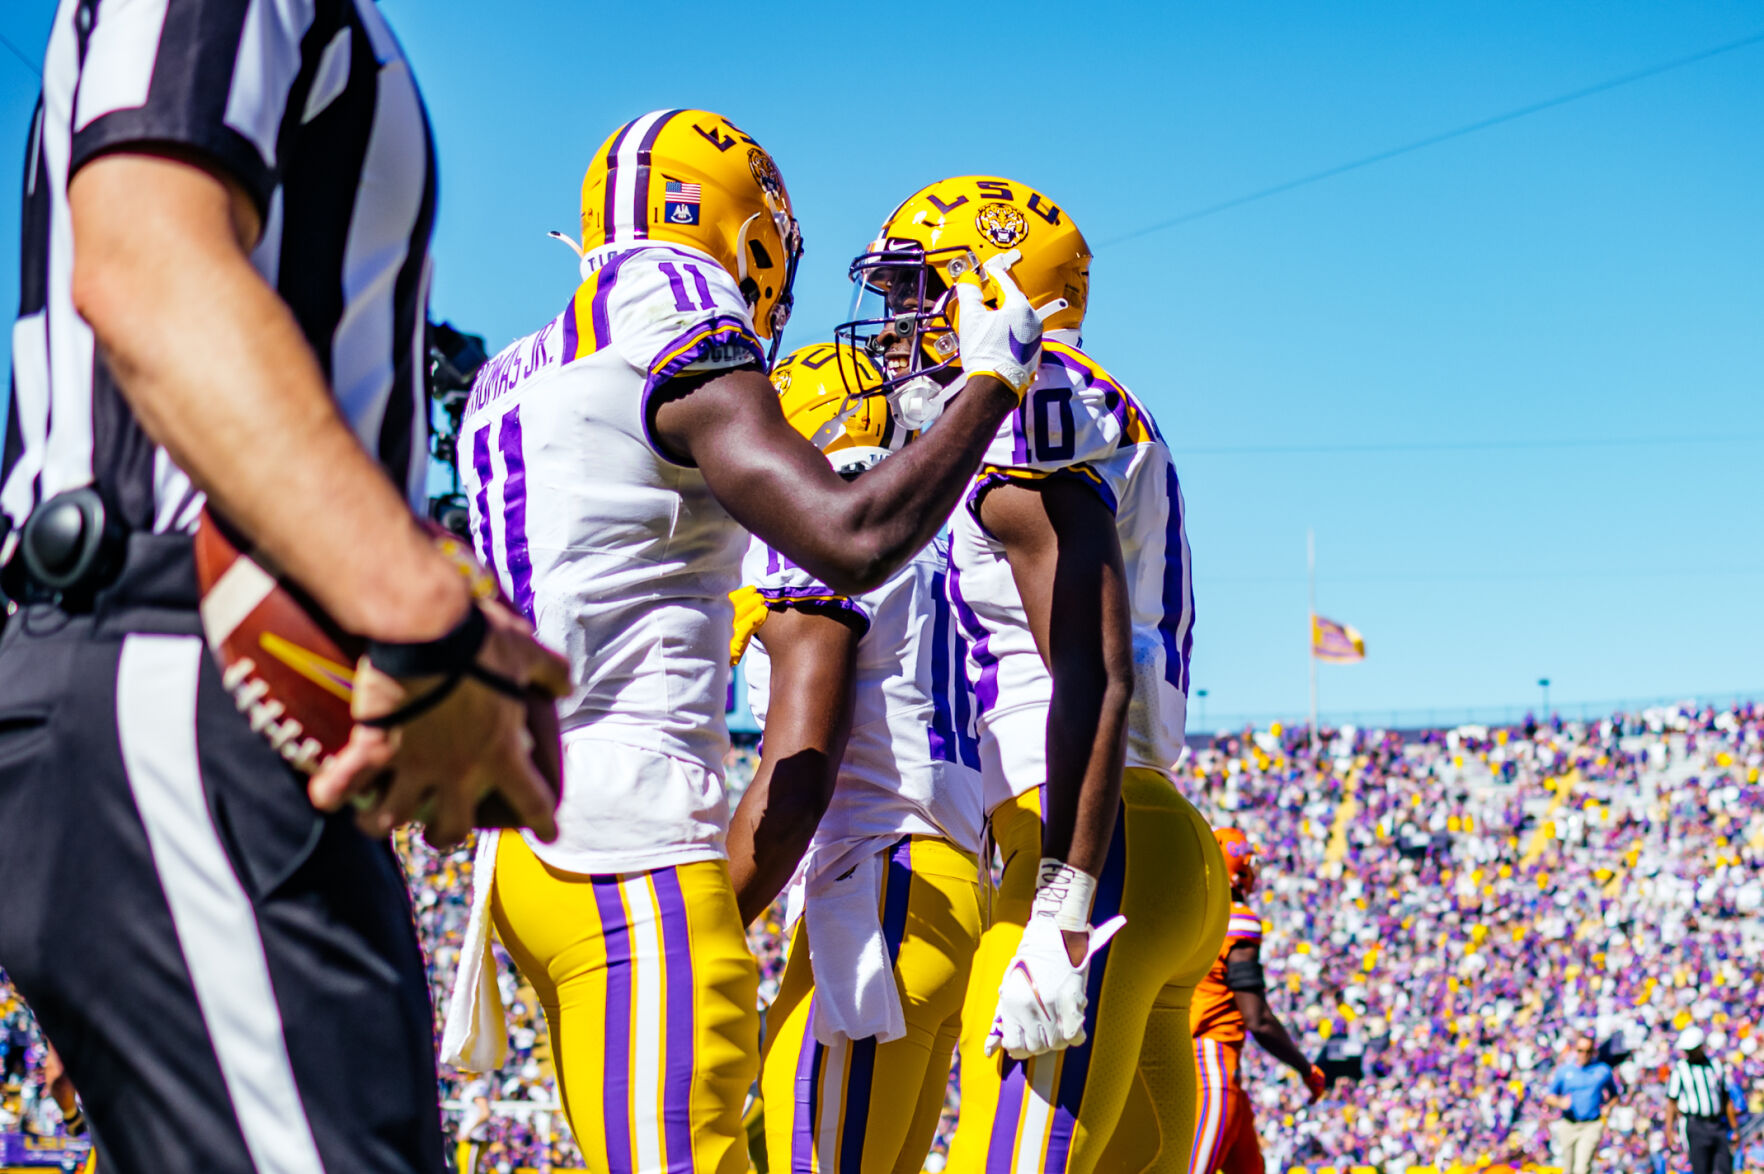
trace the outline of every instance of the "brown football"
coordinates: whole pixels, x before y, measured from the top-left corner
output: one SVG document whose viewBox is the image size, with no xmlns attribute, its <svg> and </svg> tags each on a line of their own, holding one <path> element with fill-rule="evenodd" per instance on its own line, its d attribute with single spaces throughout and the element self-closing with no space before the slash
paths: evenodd
<svg viewBox="0 0 1764 1174">
<path fill-rule="evenodd" d="M 202 623 L 208 644 L 219 662 L 225 687 L 252 726 L 291 766 L 310 775 L 346 744 L 353 726 L 350 709 L 355 668 L 366 642 L 336 626 L 298 587 L 275 574 L 263 561 L 242 552 L 236 533 L 204 510 L 194 541 Z M 527 726 L 534 743 L 533 760 L 552 790 L 554 803 L 562 797 L 562 757 L 556 705 L 550 697 L 534 690 L 527 701 Z M 437 525 L 424 521 L 439 548 L 471 582 L 475 596 L 507 600 L 465 542 Z M 481 827 L 515 827 L 520 821 L 499 792 L 490 792 L 479 805 L 475 823 Z"/>
</svg>

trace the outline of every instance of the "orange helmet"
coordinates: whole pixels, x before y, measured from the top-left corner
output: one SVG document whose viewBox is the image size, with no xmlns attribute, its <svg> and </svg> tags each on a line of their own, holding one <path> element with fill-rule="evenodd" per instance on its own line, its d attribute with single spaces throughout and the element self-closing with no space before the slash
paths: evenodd
<svg viewBox="0 0 1764 1174">
<path fill-rule="evenodd" d="M 1255 861 L 1256 849 L 1244 831 L 1233 827 L 1215 828 L 1214 836 L 1225 858 L 1227 875 L 1233 888 L 1240 893 L 1246 894 L 1253 889 L 1256 880 Z"/>
</svg>

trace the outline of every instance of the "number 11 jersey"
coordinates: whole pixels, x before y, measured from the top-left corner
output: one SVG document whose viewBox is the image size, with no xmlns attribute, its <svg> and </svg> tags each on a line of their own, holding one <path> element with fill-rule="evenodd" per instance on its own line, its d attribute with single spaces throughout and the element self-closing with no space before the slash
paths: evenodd
<svg viewBox="0 0 1764 1174">
<path fill-rule="evenodd" d="M 748 536 L 712 496 L 700 472 L 667 451 L 653 431 L 653 394 L 670 380 L 687 373 L 763 365 L 764 352 L 735 279 L 706 254 L 676 245 L 621 246 L 588 254 L 585 280 L 560 316 L 487 361 L 475 379 L 464 416 L 457 453 L 477 551 L 536 628 L 539 640 L 569 658 L 574 690 L 559 706 L 565 749 L 565 786 L 556 844 L 528 843 L 545 862 L 574 872 L 605 873 L 645 870 L 722 857 L 729 813 L 722 778 L 728 739 L 725 716 L 732 609 L 727 596 L 737 585 Z"/>
</svg>

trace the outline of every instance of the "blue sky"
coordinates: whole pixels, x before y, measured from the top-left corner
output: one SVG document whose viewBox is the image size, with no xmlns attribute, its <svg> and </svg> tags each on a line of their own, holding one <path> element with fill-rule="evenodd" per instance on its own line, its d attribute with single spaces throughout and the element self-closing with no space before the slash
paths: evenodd
<svg viewBox="0 0 1764 1174">
<path fill-rule="evenodd" d="M 1153 408 L 1178 455 L 1188 502 L 1199 611 L 1195 676 L 1210 715 L 1301 713 L 1306 703 L 1305 529 L 1317 531 L 1320 610 L 1366 633 L 1367 662 L 1321 670 L 1324 711 L 1393 711 L 1526 702 L 1546 674 L 1561 702 L 1764 690 L 1764 554 L 1758 540 L 1764 469 L 1764 43 L 1163 231 L 1110 245 L 1144 226 L 1764 30 L 1761 4 L 1090 5 L 920 7 L 513 4 L 384 0 L 425 88 L 443 162 L 434 313 L 500 344 L 551 316 L 573 288 L 574 260 L 543 231 L 574 228 L 580 176 L 589 153 L 617 123 L 656 106 L 702 106 L 728 113 L 774 152 L 799 207 L 809 246 L 790 346 L 824 337 L 846 307 L 845 265 L 902 196 L 945 174 L 996 171 L 1048 190 L 1097 246 L 1087 346 Z M 19 159 L 37 79 L 0 55 L 0 134 L 12 136 L 0 185 L 0 221 L 16 225 Z M 0 12 L 0 33 L 40 56 L 52 5 L 36 0 Z M 0 234 L 1 303 L 16 299 L 16 232 Z"/>
</svg>

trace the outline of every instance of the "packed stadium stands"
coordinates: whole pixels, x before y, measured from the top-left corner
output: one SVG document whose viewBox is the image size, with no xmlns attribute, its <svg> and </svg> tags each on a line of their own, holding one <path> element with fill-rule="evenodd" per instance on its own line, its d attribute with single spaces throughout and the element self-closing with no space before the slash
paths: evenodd
<svg viewBox="0 0 1764 1174">
<path fill-rule="evenodd" d="M 1305 730 L 1252 730 L 1208 740 L 1181 763 L 1183 781 L 1211 819 L 1245 828 L 1262 849 L 1261 882 L 1249 901 L 1266 923 L 1265 961 L 1275 1006 L 1309 1052 L 1343 1075 L 1320 1104 L 1307 1108 L 1298 1083 L 1251 1046 L 1244 1069 L 1271 1169 L 1368 1166 L 1382 1170 L 1550 1160 L 1548 1118 L 1539 1094 L 1572 1035 L 1592 1033 L 1632 1091 L 1611 1113 L 1602 1158 L 1609 1170 L 1664 1171 L 1663 1076 L 1677 1027 L 1702 1024 L 1755 1128 L 1764 1116 L 1764 788 L 1764 705 L 1709 709 L 1683 705 L 1585 723 L 1413 732 L 1330 730 L 1314 751 Z M 542 1017 L 510 966 L 503 971 L 513 1022 L 511 1057 L 496 1082 L 491 1169 L 568 1168 L 579 1163 L 557 1107 Z M 443 855 L 401 836 L 438 999 L 445 998 L 469 906 L 470 848 Z M 58 1131 L 57 1113 L 33 1088 L 41 1050 L 24 1012 L 0 977 L 0 1130 Z M 772 916 L 750 934 L 771 996 L 782 968 L 782 927 Z M 1751 1133 L 1736 1168 L 1764 1172 L 1764 1132 Z M 958 1107 L 953 1092 L 929 1170 L 941 1169 L 942 1147 Z M 744 748 L 731 757 L 730 778 L 744 784 L 755 762 Z M 445 1072 L 443 1097 L 457 1108 L 465 1076 Z"/>
</svg>

